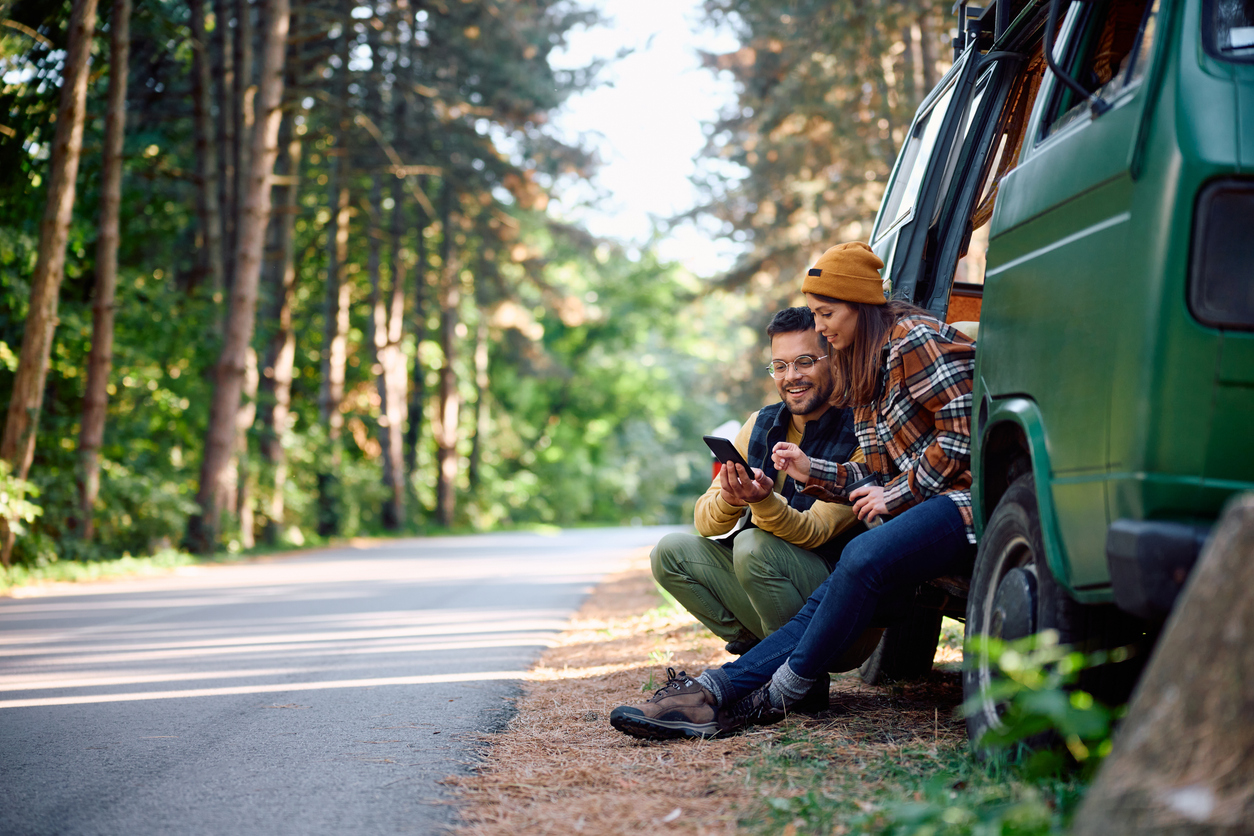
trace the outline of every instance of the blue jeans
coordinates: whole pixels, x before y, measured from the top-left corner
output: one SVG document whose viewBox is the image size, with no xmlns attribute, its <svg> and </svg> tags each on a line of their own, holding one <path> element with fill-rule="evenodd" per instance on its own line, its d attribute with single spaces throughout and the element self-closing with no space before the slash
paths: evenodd
<svg viewBox="0 0 1254 836">
<path fill-rule="evenodd" d="M 825 672 L 869 625 L 881 596 L 898 588 L 915 585 L 963 567 L 975 548 L 968 543 L 964 523 L 956 504 L 946 496 L 938 496 L 912 507 L 893 519 L 854 538 L 843 551 L 833 573 L 812 594 L 795 617 L 735 661 L 707 673 L 717 684 L 725 705 L 734 703 L 770 680 L 773 672 L 787 661 L 792 671 L 805 679 L 816 679 Z"/>
</svg>

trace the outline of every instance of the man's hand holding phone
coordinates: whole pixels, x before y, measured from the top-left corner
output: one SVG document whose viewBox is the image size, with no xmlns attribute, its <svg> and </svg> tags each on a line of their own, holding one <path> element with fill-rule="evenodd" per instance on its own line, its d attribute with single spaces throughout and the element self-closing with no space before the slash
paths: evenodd
<svg viewBox="0 0 1254 836">
<path fill-rule="evenodd" d="M 757 468 L 752 468 L 752 474 L 742 465 L 733 461 L 728 461 L 723 464 L 719 474 L 721 495 L 724 501 L 733 506 L 743 506 L 760 501 L 770 495 L 774 485 L 773 480 Z"/>
</svg>

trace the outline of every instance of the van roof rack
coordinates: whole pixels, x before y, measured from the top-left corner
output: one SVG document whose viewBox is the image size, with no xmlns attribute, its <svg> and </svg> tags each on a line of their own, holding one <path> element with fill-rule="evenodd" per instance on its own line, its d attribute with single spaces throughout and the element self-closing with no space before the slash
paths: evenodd
<svg viewBox="0 0 1254 836">
<path fill-rule="evenodd" d="M 955 60 L 968 46 L 982 34 L 991 33 L 994 41 L 1000 38 L 1009 27 L 1016 14 L 1028 5 L 1031 0 L 989 0 L 986 6 L 975 6 L 966 0 L 956 0 L 952 8 L 952 13 L 959 18 L 958 34 L 953 43 Z"/>
</svg>

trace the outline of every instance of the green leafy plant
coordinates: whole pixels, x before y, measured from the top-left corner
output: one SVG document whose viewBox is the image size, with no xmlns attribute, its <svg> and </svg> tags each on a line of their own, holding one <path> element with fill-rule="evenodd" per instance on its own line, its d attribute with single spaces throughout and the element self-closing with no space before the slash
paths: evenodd
<svg viewBox="0 0 1254 836">
<path fill-rule="evenodd" d="M 1009 783 L 991 783 L 968 790 L 965 785 L 957 787 L 951 776 L 936 776 L 925 783 L 919 799 L 889 804 L 882 810 L 870 812 L 853 820 L 853 831 L 871 831 L 891 836 L 914 834 L 918 836 L 965 836 L 969 834 L 1018 834 L 1033 836 L 1064 832 L 1062 816 L 1044 792 L 1035 786 Z"/>
<path fill-rule="evenodd" d="M 1091 694 L 1076 687 L 1082 672 L 1101 665 L 1121 661 L 1128 656 L 1124 648 L 1086 653 L 1059 643 L 1057 631 L 1047 630 L 1035 635 L 1009 642 L 982 638 L 967 647 L 968 657 L 985 656 L 999 671 L 990 684 L 990 698 L 1003 707 L 998 726 L 990 727 L 977 743 L 1024 758 L 1026 767 L 1035 774 L 1051 773 L 1067 765 L 1067 755 L 1090 775 L 1110 751 L 1113 722 L 1119 714 L 1094 698 Z M 978 707 L 969 701 L 961 710 L 974 711 Z"/>
<path fill-rule="evenodd" d="M 32 522 L 43 513 L 43 508 L 30 501 L 27 497 L 35 498 L 39 497 L 39 490 L 29 482 L 12 475 L 10 462 L 0 460 L 0 517 L 19 537 L 27 532 L 24 524 Z"/>
</svg>

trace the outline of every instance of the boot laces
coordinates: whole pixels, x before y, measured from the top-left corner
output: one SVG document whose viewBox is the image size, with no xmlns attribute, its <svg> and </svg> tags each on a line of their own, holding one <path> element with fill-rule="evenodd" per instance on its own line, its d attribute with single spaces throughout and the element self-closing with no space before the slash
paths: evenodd
<svg viewBox="0 0 1254 836">
<path fill-rule="evenodd" d="M 735 724 L 746 722 L 751 723 L 776 714 L 786 714 L 787 712 L 777 708 L 771 703 L 767 686 L 762 686 L 744 698 L 738 701 L 730 708 L 728 720 Z"/>
<path fill-rule="evenodd" d="M 667 670 L 668 679 L 667 684 L 656 691 L 650 702 L 655 702 L 667 696 L 673 696 L 674 694 L 669 692 L 679 692 L 683 690 L 687 681 L 691 679 L 684 671 L 676 672 L 673 667 L 668 667 Z"/>
</svg>

